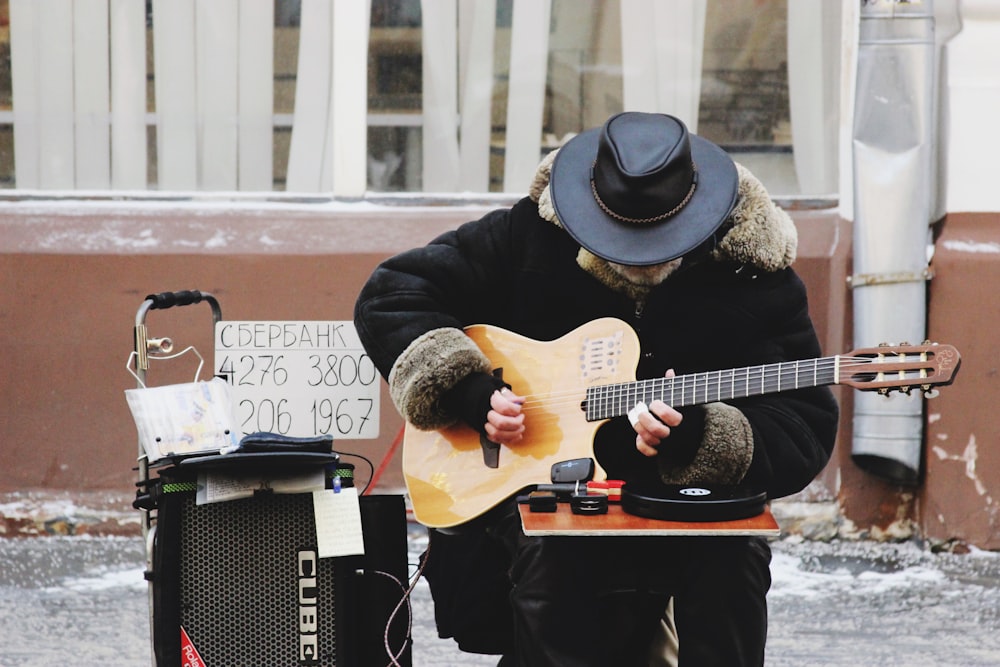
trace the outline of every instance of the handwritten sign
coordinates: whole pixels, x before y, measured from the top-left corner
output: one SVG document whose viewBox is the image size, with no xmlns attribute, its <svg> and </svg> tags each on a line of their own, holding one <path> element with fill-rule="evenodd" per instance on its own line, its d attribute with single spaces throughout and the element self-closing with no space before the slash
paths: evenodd
<svg viewBox="0 0 1000 667">
<path fill-rule="evenodd" d="M 300 437 L 331 434 L 337 439 L 369 439 L 378 437 L 380 376 L 360 343 L 352 321 L 221 321 L 215 325 L 215 374 L 225 378 L 232 386 L 236 426 L 245 434 L 261 431 Z"/>
</svg>

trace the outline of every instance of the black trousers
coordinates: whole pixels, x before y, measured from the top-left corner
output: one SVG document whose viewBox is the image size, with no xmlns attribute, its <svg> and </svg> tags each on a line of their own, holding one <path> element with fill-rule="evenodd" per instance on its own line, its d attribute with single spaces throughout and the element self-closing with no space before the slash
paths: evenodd
<svg viewBox="0 0 1000 667">
<path fill-rule="evenodd" d="M 469 609 L 488 610 L 494 632 L 490 650 L 479 651 L 456 636 L 460 649 L 503 654 L 502 667 L 538 667 L 647 666 L 649 647 L 671 596 L 674 601 L 674 617 L 679 643 L 678 667 L 763 665 L 767 625 L 766 595 L 770 585 L 770 549 L 764 539 L 753 537 L 631 537 L 609 538 L 577 537 L 529 537 L 524 535 L 513 503 L 494 513 L 487 525 L 480 527 L 472 550 L 468 538 L 433 535 L 428 572 L 440 631 L 442 615 L 468 621 Z M 477 562 L 495 570 L 499 562 L 497 550 L 501 550 L 509 566 L 502 591 L 488 572 L 475 573 Z M 448 579 L 449 565 L 461 564 L 463 582 Z M 449 611 L 437 607 L 450 587 Z M 489 635 L 489 628 L 479 627 L 478 632 Z M 482 581 L 495 582 L 485 590 Z"/>
</svg>

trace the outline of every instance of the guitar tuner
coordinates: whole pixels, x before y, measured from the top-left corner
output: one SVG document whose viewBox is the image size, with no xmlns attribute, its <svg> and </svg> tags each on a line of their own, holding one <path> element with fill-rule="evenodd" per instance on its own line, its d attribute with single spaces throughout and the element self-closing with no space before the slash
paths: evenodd
<svg viewBox="0 0 1000 667">
<path fill-rule="evenodd" d="M 551 467 L 550 474 L 550 479 L 553 484 L 579 482 L 588 481 L 594 478 L 595 466 L 595 461 L 591 458 L 577 458 L 554 463 Z"/>
</svg>

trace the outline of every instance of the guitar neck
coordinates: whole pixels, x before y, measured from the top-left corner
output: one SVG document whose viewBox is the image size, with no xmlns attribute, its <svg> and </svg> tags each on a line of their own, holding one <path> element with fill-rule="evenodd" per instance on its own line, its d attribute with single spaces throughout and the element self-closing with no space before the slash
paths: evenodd
<svg viewBox="0 0 1000 667">
<path fill-rule="evenodd" d="M 589 387 L 586 393 L 585 409 L 587 421 L 597 421 L 625 415 L 639 402 L 648 403 L 658 399 L 674 407 L 682 407 L 761 395 L 797 389 L 835 384 L 839 382 L 839 356 L 828 357 L 690 374 L 668 378 L 661 378 Z"/>
</svg>

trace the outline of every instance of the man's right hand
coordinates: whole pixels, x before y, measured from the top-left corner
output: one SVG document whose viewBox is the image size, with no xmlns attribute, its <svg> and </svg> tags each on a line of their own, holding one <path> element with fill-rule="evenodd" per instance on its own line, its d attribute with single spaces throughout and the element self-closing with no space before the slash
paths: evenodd
<svg viewBox="0 0 1000 667">
<path fill-rule="evenodd" d="M 487 415 L 485 430 L 487 437 L 494 442 L 508 445 L 517 443 L 523 439 L 525 430 L 523 408 L 525 398 L 516 394 L 506 387 L 496 391 L 491 395 L 490 402 L 491 408 Z"/>
</svg>

